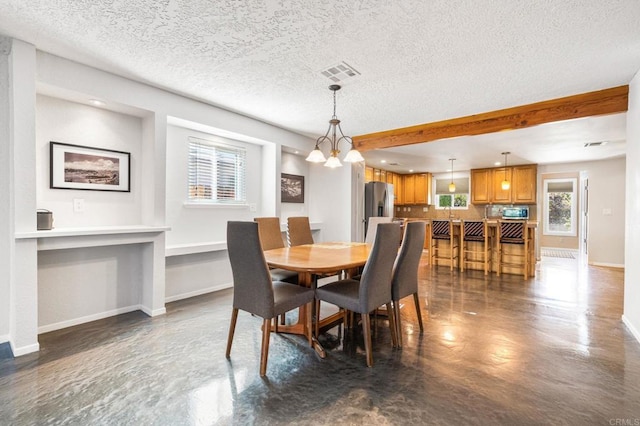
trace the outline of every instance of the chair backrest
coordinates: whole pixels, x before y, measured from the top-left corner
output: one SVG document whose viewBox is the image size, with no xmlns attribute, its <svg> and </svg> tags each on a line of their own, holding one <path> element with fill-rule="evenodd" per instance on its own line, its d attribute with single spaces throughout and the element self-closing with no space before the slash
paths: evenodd
<svg viewBox="0 0 640 426">
<path fill-rule="evenodd" d="M 431 234 L 432 238 L 439 239 L 449 239 L 451 234 L 451 220 L 433 220 L 431 223 Z"/>
<path fill-rule="evenodd" d="M 393 300 L 398 300 L 411 294 L 417 293 L 418 289 L 418 270 L 424 244 L 426 229 L 426 223 L 421 221 L 409 222 L 405 225 L 404 235 L 401 246 L 393 268 L 392 281 L 392 296 Z"/>
<path fill-rule="evenodd" d="M 252 313 L 266 319 L 274 317 L 274 295 L 271 277 L 265 259 L 260 242 L 258 227 L 258 222 L 248 222 L 228 221 L 227 226 L 227 247 L 232 270 L 234 291 L 233 302 L 233 307 Z"/>
<path fill-rule="evenodd" d="M 375 241 L 375 238 L 377 229 L 377 225 L 381 223 L 388 223 L 392 221 L 392 217 L 370 217 L 368 220 L 367 229 L 365 238 L 365 242 L 371 244 Z"/>
<path fill-rule="evenodd" d="M 258 225 L 259 234 L 261 245 L 263 250 L 269 250 L 279 248 L 284 248 L 285 244 L 282 235 L 280 224 L 280 219 L 277 217 L 257 217 L 253 219 Z"/>
<path fill-rule="evenodd" d="M 309 218 L 305 216 L 306 217 L 290 217 L 287 219 L 288 229 L 287 235 L 290 246 L 295 246 L 314 243 L 309 222 Z"/>
<path fill-rule="evenodd" d="M 462 220 L 462 229 L 463 239 L 466 241 L 484 241 L 486 234 L 486 221 L 474 221 Z"/>
<path fill-rule="evenodd" d="M 400 225 L 397 223 L 383 223 L 378 225 L 375 239 L 368 259 L 363 270 L 360 280 L 359 297 L 359 306 L 361 310 L 359 313 L 366 313 L 370 312 L 378 307 L 391 301 L 391 282 L 393 265 L 397 256 L 400 239 Z"/>
<path fill-rule="evenodd" d="M 526 236 L 525 230 L 526 226 L 526 221 L 506 220 L 499 220 L 499 243 L 523 244 Z"/>
</svg>

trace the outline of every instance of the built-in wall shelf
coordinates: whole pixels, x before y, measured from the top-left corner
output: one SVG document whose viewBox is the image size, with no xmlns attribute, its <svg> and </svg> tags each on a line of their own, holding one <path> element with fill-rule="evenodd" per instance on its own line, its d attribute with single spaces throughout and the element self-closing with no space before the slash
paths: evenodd
<svg viewBox="0 0 640 426">
<path fill-rule="evenodd" d="M 193 254 L 227 250 L 227 245 L 226 241 L 218 241 L 216 242 L 188 243 L 186 244 L 177 244 L 166 247 L 165 252 L 166 257 L 186 255 Z"/>
<path fill-rule="evenodd" d="M 36 239 L 38 243 L 38 251 L 105 246 L 126 244 L 147 243 L 158 234 L 170 230 L 170 227 L 160 226 L 130 225 L 132 226 L 125 226 L 85 227 L 79 228 L 60 228 L 56 229 L 17 233 L 15 235 L 15 240 L 23 240 Z"/>
</svg>

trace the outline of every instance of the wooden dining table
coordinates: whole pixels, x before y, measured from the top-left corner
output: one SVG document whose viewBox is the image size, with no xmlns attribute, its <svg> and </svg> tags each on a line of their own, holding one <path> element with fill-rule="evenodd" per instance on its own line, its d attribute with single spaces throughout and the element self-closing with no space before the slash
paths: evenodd
<svg viewBox="0 0 640 426">
<path fill-rule="evenodd" d="M 315 286 L 317 276 L 322 274 L 345 271 L 348 277 L 356 273 L 359 267 L 365 265 L 371 249 L 371 245 L 365 243 L 349 242 L 326 242 L 274 249 L 264 251 L 266 262 L 270 267 L 283 269 L 298 272 L 298 283 L 309 288 Z M 313 330 L 309 330 L 304 320 L 306 316 L 306 306 L 299 308 L 298 322 L 294 324 L 277 326 L 277 331 L 286 333 L 299 334 L 307 336 L 311 335 L 312 344 L 317 353 L 324 358 L 325 354 L 324 349 L 313 334 Z M 342 318 L 342 314 L 338 313 L 322 319 L 318 325 L 320 329 L 328 327 L 339 322 Z"/>
</svg>

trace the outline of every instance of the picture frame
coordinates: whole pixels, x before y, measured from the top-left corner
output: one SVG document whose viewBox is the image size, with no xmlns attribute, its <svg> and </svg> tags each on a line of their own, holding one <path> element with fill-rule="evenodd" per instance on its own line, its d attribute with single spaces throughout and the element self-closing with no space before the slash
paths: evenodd
<svg viewBox="0 0 640 426">
<path fill-rule="evenodd" d="M 130 192 L 130 174 L 131 168 L 130 153 L 126 152 L 50 141 L 50 189 L 59 189 L 88 190 Z"/>
<path fill-rule="evenodd" d="M 281 173 L 281 202 L 292 203 L 304 203 L 304 176 Z"/>
</svg>

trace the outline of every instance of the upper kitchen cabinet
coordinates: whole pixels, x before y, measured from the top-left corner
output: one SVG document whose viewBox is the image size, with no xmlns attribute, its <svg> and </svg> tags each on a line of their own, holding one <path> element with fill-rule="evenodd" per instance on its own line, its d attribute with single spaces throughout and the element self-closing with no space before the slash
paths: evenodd
<svg viewBox="0 0 640 426">
<path fill-rule="evenodd" d="M 373 181 L 374 171 L 372 167 L 366 166 L 365 169 L 365 183 Z"/>
<path fill-rule="evenodd" d="M 471 171 L 471 204 L 487 204 L 491 202 L 491 195 L 492 169 L 475 169 Z"/>
<path fill-rule="evenodd" d="M 415 199 L 415 175 L 411 174 L 412 175 L 403 175 L 403 204 L 416 204 Z"/>
<path fill-rule="evenodd" d="M 432 181 L 430 173 L 421 173 L 415 175 L 415 185 L 414 189 L 415 193 L 415 204 L 431 204 L 431 181 Z"/>
<path fill-rule="evenodd" d="M 531 204 L 535 204 L 537 201 L 537 165 L 523 165 L 521 166 L 514 166 L 512 169 L 512 203 Z"/>
<path fill-rule="evenodd" d="M 471 170 L 471 204 L 536 204 L 537 165 L 521 165 L 521 166 L 505 167 L 486 169 L 477 169 Z M 502 183 L 505 179 L 510 182 L 510 187 L 507 191 L 502 189 Z"/>
<path fill-rule="evenodd" d="M 393 173 L 393 181 L 392 183 L 394 187 L 395 204 L 400 205 L 404 204 L 404 176 L 396 173 Z"/>
</svg>

